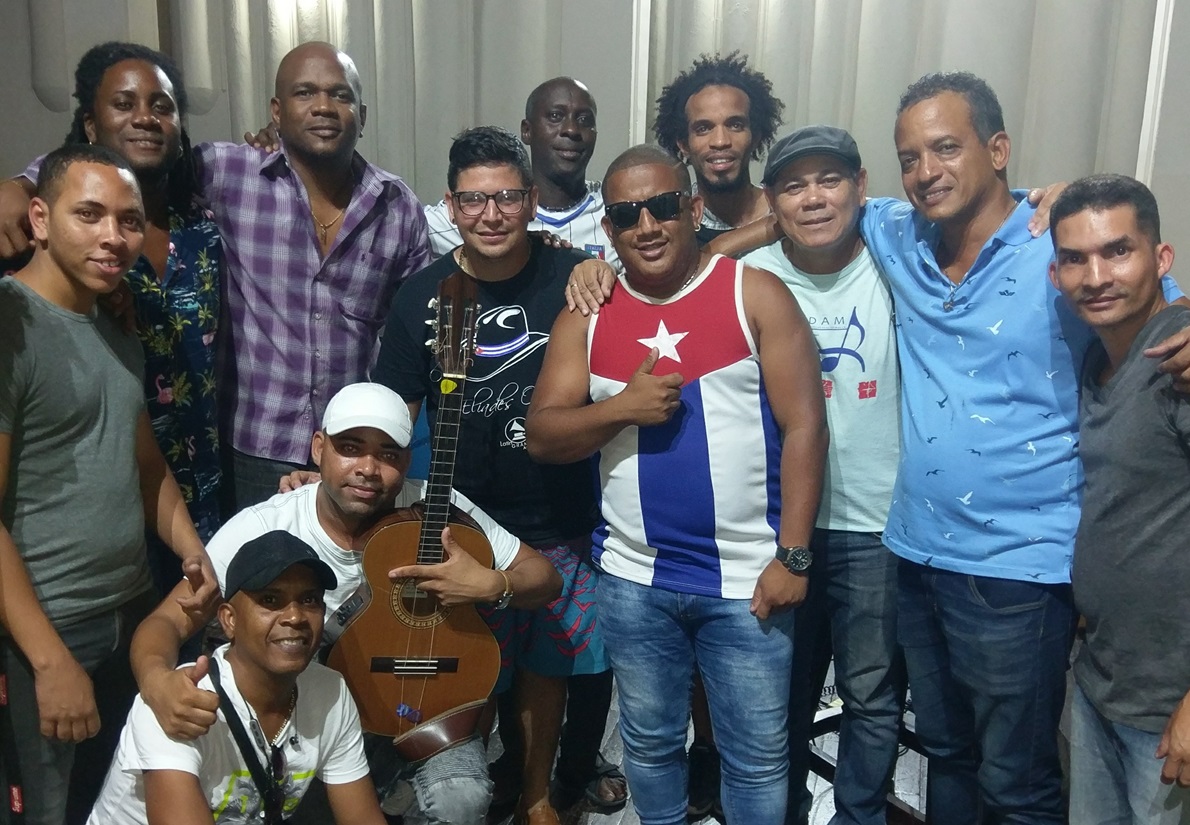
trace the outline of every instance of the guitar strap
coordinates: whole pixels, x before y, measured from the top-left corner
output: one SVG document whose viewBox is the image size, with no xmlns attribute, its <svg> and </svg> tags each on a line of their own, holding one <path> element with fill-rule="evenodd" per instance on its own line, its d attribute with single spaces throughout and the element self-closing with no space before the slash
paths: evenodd
<svg viewBox="0 0 1190 825">
<path fill-rule="evenodd" d="M 370 594 L 370 586 L 364 577 L 354 593 L 346 600 L 340 606 L 324 624 L 322 644 L 322 652 L 327 652 L 345 630 L 353 618 L 365 604 Z"/>
<path fill-rule="evenodd" d="M 281 796 L 276 792 L 277 786 L 261 764 L 258 753 L 249 736 L 239 715 L 221 684 L 218 662 L 212 656 L 209 661 L 209 675 L 219 697 L 220 707 L 256 787 L 265 809 L 265 825 L 280 825 L 285 822 L 280 805 Z"/>
</svg>

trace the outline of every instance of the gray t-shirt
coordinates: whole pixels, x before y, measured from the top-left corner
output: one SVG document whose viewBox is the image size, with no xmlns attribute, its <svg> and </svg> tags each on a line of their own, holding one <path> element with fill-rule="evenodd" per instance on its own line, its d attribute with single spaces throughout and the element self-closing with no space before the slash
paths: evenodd
<svg viewBox="0 0 1190 825">
<path fill-rule="evenodd" d="M 1101 387 L 1096 379 L 1107 363 L 1106 353 L 1096 341 L 1084 363 L 1080 405 L 1080 454 L 1085 468 L 1086 482 L 1072 570 L 1075 601 L 1087 621 L 1087 637 L 1074 666 L 1075 678 L 1097 710 L 1111 721 L 1158 734 L 1177 704 L 1190 688 L 1190 611 L 1185 609 L 1190 579 L 1190 402 L 1172 390 L 1170 377 L 1157 372 L 1158 360 L 1144 357 L 1142 350 L 1190 324 L 1190 309 L 1174 305 L 1157 314 L 1143 328 L 1117 372 Z"/>
<path fill-rule="evenodd" d="M 48 302 L 12 276 L 0 279 L 0 432 L 12 434 L 12 447 L 6 490 L 0 509 L 0 519 L 11 533 L 44 610 L 56 626 L 88 618 L 121 605 L 149 588 L 144 532 L 144 517 L 136 456 L 136 421 L 144 408 L 142 347 L 134 336 L 121 332 L 113 321 L 102 314 L 79 315 Z"/>
</svg>

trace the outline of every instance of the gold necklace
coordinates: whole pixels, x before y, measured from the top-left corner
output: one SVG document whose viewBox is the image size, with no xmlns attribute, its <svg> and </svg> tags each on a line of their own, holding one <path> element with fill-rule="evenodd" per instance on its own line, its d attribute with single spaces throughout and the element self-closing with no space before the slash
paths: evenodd
<svg viewBox="0 0 1190 825">
<path fill-rule="evenodd" d="M 336 224 L 344 214 L 346 207 L 339 210 L 332 220 L 324 224 L 320 221 L 311 204 L 310 209 L 311 215 L 319 230 L 320 243 L 325 246 L 327 242 L 327 234 L 330 228 Z"/>
<path fill-rule="evenodd" d="M 277 728 L 277 732 L 269 744 L 276 748 L 278 742 L 281 742 L 281 736 L 284 731 L 289 720 L 293 719 L 294 709 L 297 705 L 297 686 L 295 685 L 293 690 L 289 695 L 289 709 L 286 713 L 286 718 L 281 720 L 281 726 Z"/>
</svg>

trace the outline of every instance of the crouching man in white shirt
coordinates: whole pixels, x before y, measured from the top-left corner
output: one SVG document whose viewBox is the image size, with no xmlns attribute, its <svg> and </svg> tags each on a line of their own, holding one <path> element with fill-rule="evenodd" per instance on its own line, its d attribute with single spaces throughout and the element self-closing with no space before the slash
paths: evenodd
<svg viewBox="0 0 1190 825">
<path fill-rule="evenodd" d="M 190 741 L 170 739 L 142 698 L 138 696 L 122 733 L 116 757 L 87 825 L 114 823 L 202 825 L 225 823 L 274 822 L 294 811 L 315 775 L 326 784 L 328 801 L 337 823 L 385 825 L 366 762 L 358 712 L 340 674 L 311 661 L 320 648 L 325 614 L 324 594 L 339 585 L 333 571 L 302 539 L 276 529 L 244 543 L 228 565 L 223 581 L 226 600 L 218 608 L 218 619 L 230 643 L 216 650 L 207 664 L 205 657 L 188 673 L 198 689 L 216 693 L 218 684 L 226 696 L 208 733 Z M 230 713 L 237 717 L 256 761 L 257 779 L 236 738 Z"/>
</svg>

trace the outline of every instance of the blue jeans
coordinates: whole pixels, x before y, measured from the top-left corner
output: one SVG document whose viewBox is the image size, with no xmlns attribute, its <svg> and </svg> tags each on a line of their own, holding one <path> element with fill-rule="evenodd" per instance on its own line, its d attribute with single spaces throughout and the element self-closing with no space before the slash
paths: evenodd
<svg viewBox="0 0 1190 825">
<path fill-rule="evenodd" d="M 365 752 L 382 804 L 391 805 L 401 800 L 398 807 L 406 825 L 483 825 L 492 795 L 492 788 L 483 741 L 477 737 L 453 746 L 414 766 L 399 757 L 388 738 L 365 733 Z M 323 782 L 315 781 L 290 821 L 295 825 L 323 825 L 334 821 Z"/>
<path fill-rule="evenodd" d="M 138 624 L 156 604 L 156 594 L 144 593 L 112 612 L 56 628 L 59 637 L 90 676 L 101 725 L 98 735 L 77 744 L 41 736 L 34 675 L 27 658 L 20 653 L 10 639 L 0 640 L 0 656 L 4 657 L 11 720 L 19 770 L 22 781 L 26 825 L 81 825 L 87 818 L 102 785 L 137 690 L 129 662 L 129 643 Z M 7 799 L 0 802 L 0 823 L 9 823 Z M 0 774 L 0 789 L 8 785 Z"/>
<path fill-rule="evenodd" d="M 1110 721 L 1100 714 L 1076 684 L 1072 704 L 1070 801 L 1072 822 L 1082 825 L 1183 825 L 1190 822 L 1190 790 L 1162 783 L 1159 778 L 1163 763 L 1154 756 L 1162 734 L 1143 731 Z"/>
<path fill-rule="evenodd" d="M 696 662 L 706 689 L 715 737 L 722 760 L 722 805 L 729 825 L 778 825 L 783 822 L 787 792 L 788 751 L 786 727 L 789 681 L 792 663 L 793 612 L 783 612 L 761 622 L 748 612 L 749 601 L 677 593 L 637 584 L 602 573 L 597 592 L 600 620 L 619 692 L 625 770 L 641 825 L 685 825 L 687 800 L 686 739 L 690 716 L 690 684 Z"/>
<path fill-rule="evenodd" d="M 1076 619 L 1069 585 L 1051 585 L 954 573 L 899 560 L 898 630 L 905 657 L 918 737 L 929 759 L 928 810 L 933 822 L 959 825 L 980 823 L 981 805 L 988 819 L 998 823 L 1067 823 L 1062 795 L 1057 732 L 1065 694 L 1065 675 Z"/>
<path fill-rule="evenodd" d="M 814 556 L 808 599 L 797 609 L 794 660 L 790 700 L 790 802 L 786 823 L 806 823 L 812 799 L 805 787 L 808 771 L 808 738 L 820 697 L 830 651 L 833 647 L 836 687 L 843 704 L 835 778 L 833 788 L 836 812 L 831 825 L 885 825 L 887 784 L 896 760 L 905 681 L 896 627 L 897 557 L 883 545 L 879 534 L 819 529 L 814 531 L 811 546 Z"/>
</svg>

